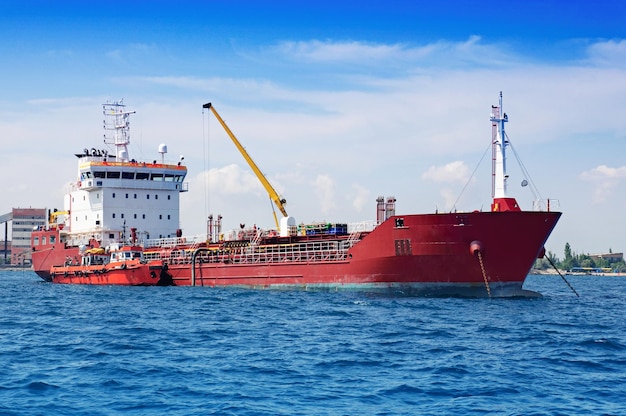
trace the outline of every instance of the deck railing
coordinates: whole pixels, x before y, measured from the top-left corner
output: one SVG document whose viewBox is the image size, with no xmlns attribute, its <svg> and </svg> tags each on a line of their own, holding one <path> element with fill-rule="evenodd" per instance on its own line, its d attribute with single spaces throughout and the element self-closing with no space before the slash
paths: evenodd
<svg viewBox="0 0 626 416">
<path fill-rule="evenodd" d="M 261 245 L 254 247 L 247 245 L 241 247 L 218 249 L 211 249 L 198 255 L 197 261 L 203 263 L 248 264 L 259 264 L 301 262 L 338 262 L 347 260 L 347 250 L 351 247 L 348 237 L 334 240 L 295 243 L 291 244 L 281 244 Z M 160 259 L 171 264 L 190 264 L 196 247 L 187 247 L 183 249 L 169 249 L 164 247 L 160 250 L 147 251 L 143 254 L 146 260 Z"/>
</svg>

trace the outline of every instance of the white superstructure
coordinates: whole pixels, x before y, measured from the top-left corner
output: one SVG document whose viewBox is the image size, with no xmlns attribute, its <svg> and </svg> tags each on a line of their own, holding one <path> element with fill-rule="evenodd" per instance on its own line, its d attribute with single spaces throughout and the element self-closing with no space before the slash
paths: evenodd
<svg viewBox="0 0 626 416">
<path fill-rule="evenodd" d="M 123 102 L 103 104 L 105 139 L 104 143 L 113 145 L 115 149 L 114 154 L 109 154 L 108 150 L 84 149 L 83 154 L 75 154 L 78 158 L 78 176 L 76 182 L 72 183 L 64 201 L 66 214 L 64 231 L 65 241 L 71 245 L 80 245 L 88 243 L 90 239 L 95 239 L 103 244 L 126 240 L 130 237 L 130 228 L 135 228 L 139 240 L 162 238 L 180 237 L 179 198 L 181 192 L 187 191 L 187 185 L 184 181 L 188 169 L 181 165 L 182 158 L 175 164 L 169 164 L 165 162 L 166 145 L 159 145 L 160 159 L 147 162 L 139 161 L 130 158 L 127 147 L 130 142 L 130 116 L 135 111 L 126 111 Z"/>
</svg>

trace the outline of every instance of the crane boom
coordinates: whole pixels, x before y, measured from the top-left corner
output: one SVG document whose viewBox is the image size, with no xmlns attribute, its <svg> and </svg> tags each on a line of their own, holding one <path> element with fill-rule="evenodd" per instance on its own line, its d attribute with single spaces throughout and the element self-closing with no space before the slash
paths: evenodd
<svg viewBox="0 0 626 416">
<path fill-rule="evenodd" d="M 205 103 L 203 107 L 211 110 L 224 129 L 258 178 L 268 193 L 271 199 L 284 217 L 287 217 L 288 215 L 285 209 L 286 200 L 280 196 L 270 183 L 244 148 L 226 124 L 219 115 L 211 103 Z M 279 223 L 274 212 L 275 221 L 278 229 L 279 227 Z"/>
</svg>

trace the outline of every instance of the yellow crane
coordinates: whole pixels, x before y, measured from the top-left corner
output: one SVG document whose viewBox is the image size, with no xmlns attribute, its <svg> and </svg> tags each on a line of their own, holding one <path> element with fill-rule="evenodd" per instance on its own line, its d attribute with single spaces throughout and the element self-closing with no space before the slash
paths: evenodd
<svg viewBox="0 0 626 416">
<path fill-rule="evenodd" d="M 55 209 L 53 212 L 49 212 L 48 224 L 52 224 L 56 223 L 57 219 L 58 216 L 63 215 L 68 215 L 69 213 L 69 211 L 59 211 Z"/>
<path fill-rule="evenodd" d="M 202 108 L 210 109 L 231 139 L 264 187 L 268 193 L 270 198 L 274 203 L 275 205 L 280 211 L 284 217 L 287 217 L 288 215 L 285 209 L 286 200 L 280 196 L 270 183 L 244 148 L 214 108 L 211 103 L 205 103 Z M 273 211 L 275 222 L 278 229 L 281 229 L 275 211 Z"/>
</svg>

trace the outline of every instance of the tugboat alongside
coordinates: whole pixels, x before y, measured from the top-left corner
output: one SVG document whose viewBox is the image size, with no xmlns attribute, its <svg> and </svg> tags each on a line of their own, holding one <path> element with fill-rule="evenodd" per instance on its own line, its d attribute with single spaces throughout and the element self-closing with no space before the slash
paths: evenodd
<svg viewBox="0 0 626 416">
<path fill-rule="evenodd" d="M 509 118 L 502 111 L 502 94 L 498 106 L 492 106 L 493 198 L 490 212 L 460 212 L 396 215 L 394 198 L 377 198 L 376 221 L 361 224 L 325 223 L 297 224 L 295 219 L 287 214 L 284 200 L 274 189 L 211 104 L 204 105 L 219 121 L 259 179 L 283 217 L 276 218 L 276 229 L 266 230 L 254 228 L 225 233 L 221 230 L 221 217 L 209 217 L 209 233 L 201 238 L 183 238 L 178 223 L 178 193 L 186 191 L 185 182 L 186 168 L 180 164 L 144 163 L 129 159 L 126 147 L 129 141 L 129 114 L 121 103 L 105 104 L 105 114 L 114 117 L 111 129 L 117 154 L 111 157 L 104 151 L 89 151 L 76 155 L 79 159 L 78 180 L 66 198 L 65 211 L 51 214 L 56 218 L 64 218 L 32 234 L 34 268 L 43 279 L 55 282 L 67 257 L 78 257 L 81 253 L 115 244 L 126 244 L 126 221 L 138 230 L 137 246 L 142 246 L 143 263 L 139 262 L 133 270 L 144 275 L 159 268 L 159 279 L 178 285 L 315 290 L 358 290 L 429 296 L 451 295 L 466 296 L 530 296 L 538 294 L 523 289 L 523 283 L 536 258 L 544 253 L 543 247 L 562 213 L 551 211 L 548 203 L 543 211 L 522 211 L 517 202 L 507 191 L 506 150 L 509 144 L 504 127 Z M 90 284 L 89 277 L 64 282 Z M 126 284 L 116 280 L 103 278 L 104 284 Z M 168 151 L 162 144 L 159 150 L 162 156 Z M 129 276 L 131 272 L 128 266 L 122 273 Z"/>
<path fill-rule="evenodd" d="M 81 253 L 79 264 L 74 264 L 73 259 L 69 256 L 65 264 L 58 266 L 52 266 L 50 272 L 50 278 L 52 282 L 66 284 L 121 285 L 146 286 L 164 286 L 173 284 L 171 277 L 167 272 L 167 265 L 160 260 L 147 261 L 144 257 L 143 247 L 134 245 L 119 246 L 112 244 L 105 249 L 101 247 L 87 249 Z M 130 231 L 134 233 L 134 229 Z"/>
</svg>

